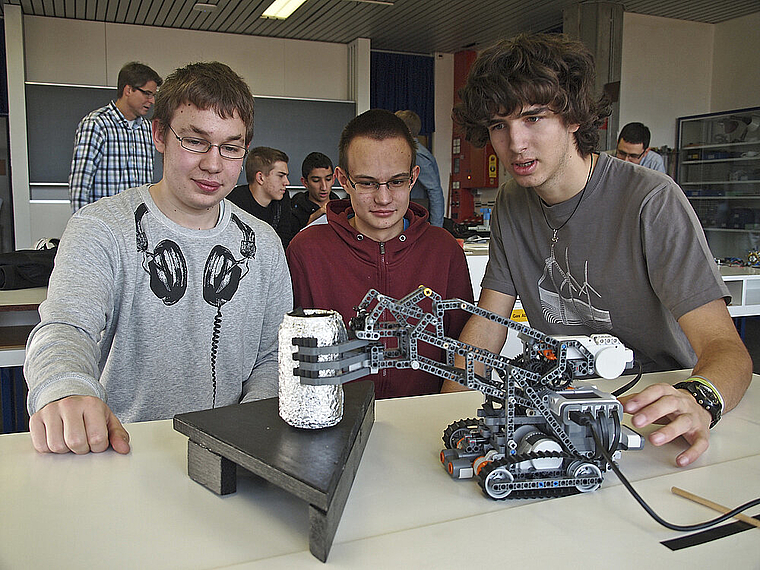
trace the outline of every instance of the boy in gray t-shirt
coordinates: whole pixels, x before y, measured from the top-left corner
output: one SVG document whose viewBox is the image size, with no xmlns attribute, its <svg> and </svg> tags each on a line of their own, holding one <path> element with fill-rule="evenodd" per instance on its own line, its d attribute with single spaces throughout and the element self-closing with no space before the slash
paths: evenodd
<svg viewBox="0 0 760 570">
<path fill-rule="evenodd" d="M 709 430 L 725 411 L 737 405 L 751 381 L 752 363 L 726 308 L 727 291 L 720 278 L 695 215 L 677 185 L 667 176 L 593 152 L 598 142 L 598 131 L 609 112 L 606 105 L 593 99 L 595 76 L 593 57 L 581 43 L 557 35 L 525 34 L 485 50 L 473 65 L 454 115 L 470 141 L 482 145 L 489 140 L 513 180 L 500 189 L 492 222 L 489 264 L 483 282 L 479 306 L 508 317 L 519 294 L 531 325 L 549 334 L 581 335 L 606 331 L 619 337 L 649 370 L 693 367 L 692 377 L 673 386 L 658 383 L 623 399 L 625 412 L 633 414 L 632 424 L 639 428 L 655 423 L 666 424 L 649 435 L 650 443 L 660 446 L 682 435 L 691 445 L 675 459 L 679 467 L 692 463 L 708 448 Z M 473 315 L 459 340 L 499 353 L 505 338 L 505 328 Z"/>
</svg>

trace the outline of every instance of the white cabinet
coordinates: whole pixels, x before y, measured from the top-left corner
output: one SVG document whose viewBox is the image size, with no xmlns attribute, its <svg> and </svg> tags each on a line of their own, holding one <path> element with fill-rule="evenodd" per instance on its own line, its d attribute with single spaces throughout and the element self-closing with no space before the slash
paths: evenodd
<svg viewBox="0 0 760 570">
<path fill-rule="evenodd" d="M 748 267 L 724 267 L 719 268 L 724 281 L 727 286 L 732 297 L 732 301 L 728 308 L 732 317 L 753 316 L 760 315 L 760 269 Z"/>
</svg>

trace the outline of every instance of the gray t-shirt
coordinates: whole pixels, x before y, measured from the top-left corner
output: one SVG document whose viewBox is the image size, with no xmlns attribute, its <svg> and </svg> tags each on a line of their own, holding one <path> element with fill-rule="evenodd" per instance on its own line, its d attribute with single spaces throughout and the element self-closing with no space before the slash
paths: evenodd
<svg viewBox="0 0 760 570">
<path fill-rule="evenodd" d="M 280 240 L 271 227 L 224 200 L 218 225 L 208 230 L 191 230 L 173 223 L 157 208 L 146 185 L 106 198 L 80 209 L 69 221 L 58 250 L 46 300 L 40 307 L 41 322 L 33 331 L 28 342 L 25 372 L 30 390 L 27 406 L 31 415 L 51 401 L 70 395 L 90 395 L 102 398 L 122 422 L 168 418 L 177 413 L 232 404 L 241 401 L 277 395 L 277 332 L 284 313 L 292 308 L 291 282 Z"/>
<path fill-rule="evenodd" d="M 686 313 L 716 299 L 730 297 L 712 257 L 697 218 L 680 188 L 666 175 L 601 154 L 586 190 L 567 201 L 547 207 L 532 189 L 521 188 L 513 180 L 506 183 L 498 192 L 492 221 L 489 261 L 481 286 L 513 296 L 519 295 L 531 326 L 550 334 L 582 335 L 605 332 L 618 336 L 635 354 L 646 370 L 685 368 L 695 365 L 696 357 L 677 320 Z M 567 220 L 567 224 L 559 229 L 556 243 L 552 249 L 552 228 L 559 228 Z"/>
</svg>

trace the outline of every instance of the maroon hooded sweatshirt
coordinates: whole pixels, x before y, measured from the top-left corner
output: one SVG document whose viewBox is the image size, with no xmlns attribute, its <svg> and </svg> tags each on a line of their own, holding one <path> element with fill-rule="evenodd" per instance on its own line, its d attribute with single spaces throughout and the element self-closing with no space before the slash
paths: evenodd
<svg viewBox="0 0 760 570">
<path fill-rule="evenodd" d="M 429 225 L 427 210 L 411 202 L 405 216 L 406 227 L 401 234 L 386 242 L 377 242 L 358 232 L 348 222 L 353 213 L 349 200 L 329 201 L 327 209 L 327 224 L 309 226 L 297 234 L 288 247 L 287 254 L 293 286 L 295 307 L 333 309 L 342 314 L 345 324 L 356 314 L 355 308 L 371 288 L 399 300 L 421 285 L 431 288 L 444 299 L 455 298 L 472 301 L 473 296 L 467 264 L 462 248 L 446 230 Z M 383 369 L 377 374 L 366 376 L 375 382 L 375 394 L 377 399 L 438 393 L 443 382 L 440 378 L 420 370 L 404 369 Z M 447 337 L 457 338 L 469 316 L 463 310 L 446 311 L 444 326 Z M 441 362 L 444 355 L 440 349 L 421 343 L 418 348 L 422 355 Z M 395 346 L 395 339 L 385 339 L 391 346 Z M 387 313 L 382 318 L 391 318 Z"/>
</svg>

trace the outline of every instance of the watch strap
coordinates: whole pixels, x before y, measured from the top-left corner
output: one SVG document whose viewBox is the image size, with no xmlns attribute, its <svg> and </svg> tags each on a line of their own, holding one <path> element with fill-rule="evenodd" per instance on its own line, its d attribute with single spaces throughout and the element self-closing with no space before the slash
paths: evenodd
<svg viewBox="0 0 760 570">
<path fill-rule="evenodd" d="M 717 424 L 721 417 L 723 408 L 722 403 L 722 399 L 708 380 L 708 384 L 691 378 L 686 381 L 675 384 L 673 388 L 680 389 L 684 389 L 692 395 L 700 406 L 704 408 L 710 414 L 712 419 L 709 428 L 711 429 Z"/>
</svg>

